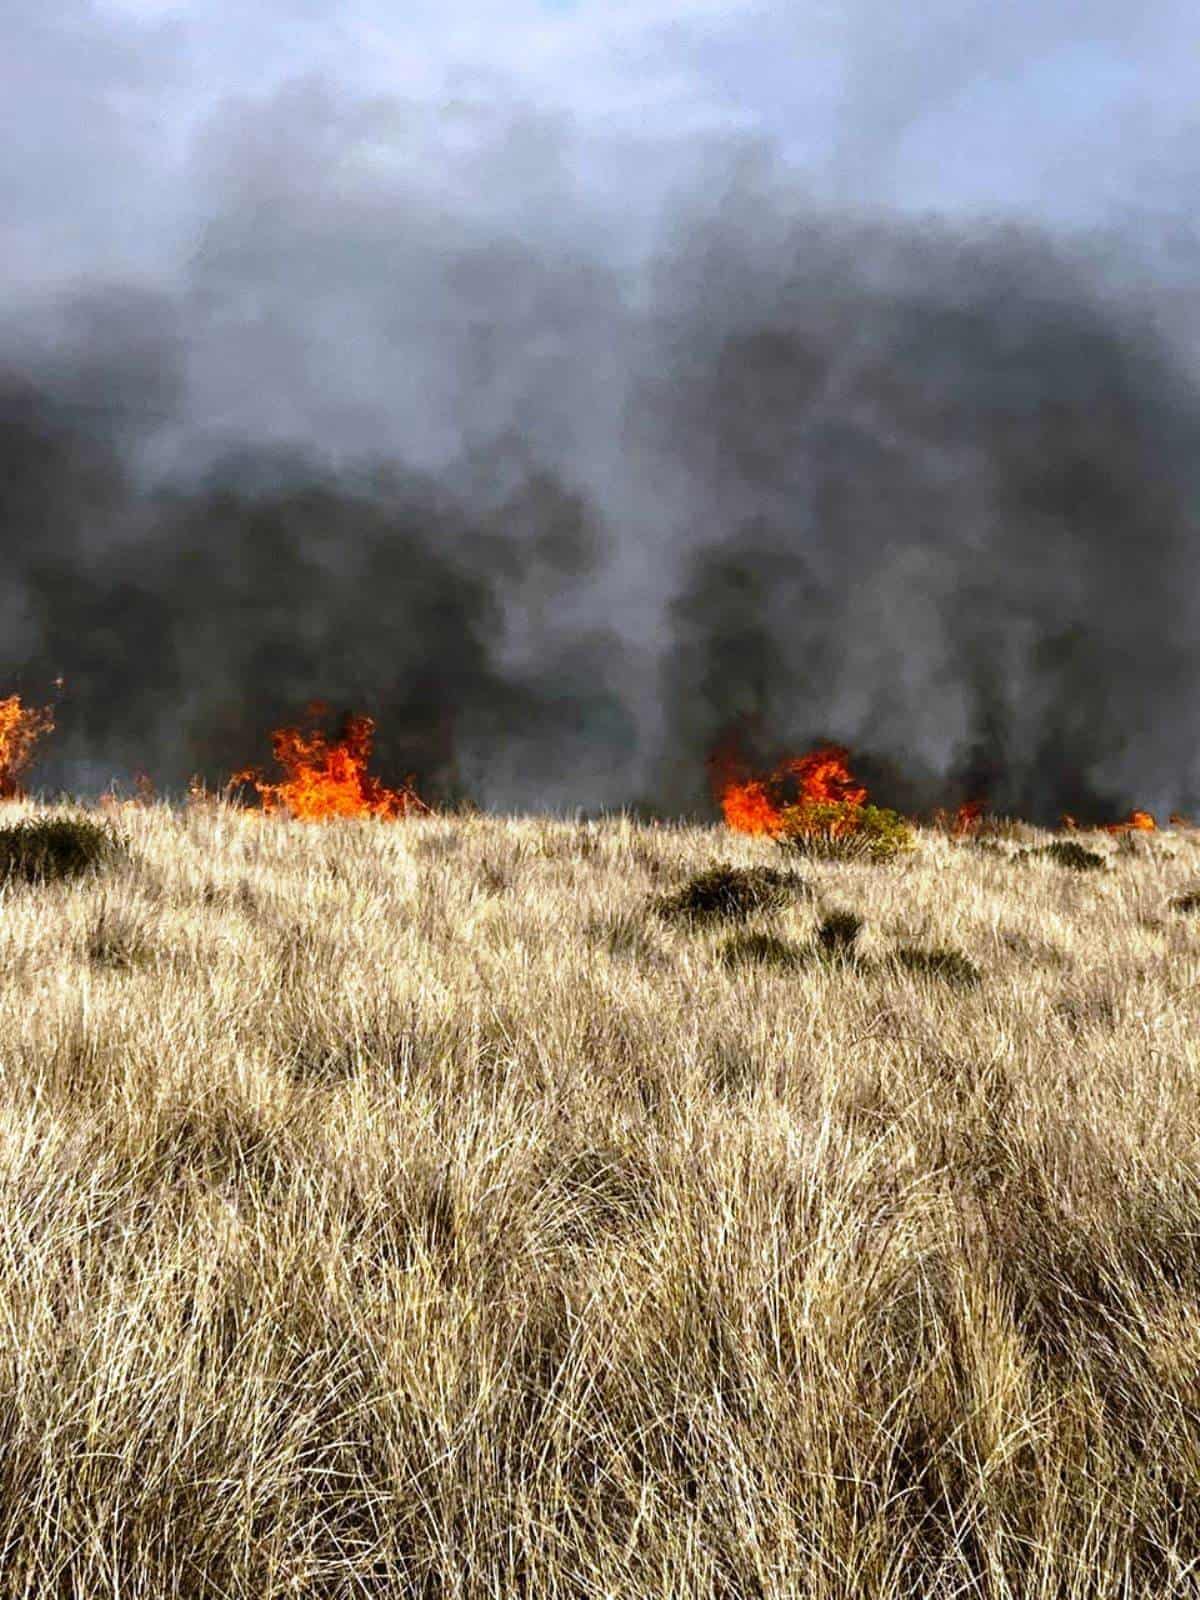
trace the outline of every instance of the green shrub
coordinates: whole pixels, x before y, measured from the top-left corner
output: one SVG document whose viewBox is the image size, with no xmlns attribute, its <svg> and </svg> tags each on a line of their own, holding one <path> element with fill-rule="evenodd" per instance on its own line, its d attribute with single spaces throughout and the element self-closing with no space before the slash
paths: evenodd
<svg viewBox="0 0 1200 1600">
<path fill-rule="evenodd" d="M 127 853 L 127 841 L 106 826 L 82 817 L 34 817 L 0 830 L 0 878 L 30 883 L 71 880 L 110 863 Z"/>
<path fill-rule="evenodd" d="M 914 947 L 903 947 L 894 952 L 893 960 L 903 969 L 914 974 L 936 978 L 962 988 L 976 987 L 981 981 L 981 971 L 971 960 L 961 953 L 952 949 L 942 948 L 927 949 Z"/>
<path fill-rule="evenodd" d="M 812 858 L 853 860 L 886 861 L 914 847 L 915 837 L 912 827 L 897 811 L 868 804 L 852 808 L 836 803 L 804 803 L 783 808 L 781 829 L 776 842 L 783 848 Z"/>
<path fill-rule="evenodd" d="M 744 920 L 756 912 L 778 908 L 794 896 L 811 894 L 811 889 L 799 874 L 762 866 L 738 868 L 725 862 L 693 877 L 677 893 L 654 900 L 651 908 L 663 918 L 691 920 Z"/>
</svg>

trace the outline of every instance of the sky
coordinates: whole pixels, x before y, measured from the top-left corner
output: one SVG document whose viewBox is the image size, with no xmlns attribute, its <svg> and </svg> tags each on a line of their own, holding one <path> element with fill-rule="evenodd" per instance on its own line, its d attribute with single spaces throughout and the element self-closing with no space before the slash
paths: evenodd
<svg viewBox="0 0 1200 1600">
<path fill-rule="evenodd" d="M 546 261 L 579 258 L 620 274 L 626 303 L 646 293 L 645 265 L 696 208 L 718 212 L 741 187 L 786 197 L 785 205 L 853 212 L 1017 220 L 1076 230 L 1119 229 L 1186 301 L 1195 236 L 1189 195 L 1200 164 L 1197 55 L 1200 36 L 1185 0 L 1019 0 L 1003 6 L 959 0 L 900 7 L 871 0 L 504 0 L 410 0 L 291 0 L 234 8 L 208 0 L 9 0 L 0 68 L 2 283 L 8 324 L 19 328 L 74 285 L 119 280 L 186 294 L 190 317 L 228 294 L 231 276 L 281 285 L 256 405 L 266 431 L 359 436 L 385 378 L 370 376 L 379 323 L 353 337 L 348 301 L 375 302 L 391 270 L 418 320 L 458 315 L 436 310 L 441 262 L 467 241 L 516 240 Z M 354 366 L 340 427 L 318 406 L 298 417 L 303 361 L 283 355 L 278 325 L 289 315 L 312 331 L 340 320 Z M 208 429 L 251 430 L 244 382 L 219 356 L 220 328 L 209 326 L 192 363 L 191 414 Z M 405 435 L 423 459 L 450 449 L 436 424 L 405 417 Z"/>
<path fill-rule="evenodd" d="M 191 247 L 213 195 L 215 148 L 248 139 L 301 84 L 324 84 L 349 119 L 339 136 L 339 159 L 447 185 L 449 202 L 495 210 L 549 201 L 592 216 L 597 229 L 624 223 L 631 249 L 665 198 L 693 175 L 699 151 L 714 142 L 759 140 L 819 202 L 1039 216 L 1089 224 L 1169 203 L 1197 169 L 1197 27 L 1184 0 L 1130 6 L 1125 0 L 1017 0 L 1004 6 L 949 0 L 905 8 L 877 1 L 507 0 L 505 4 L 303 0 L 242 6 L 155 0 L 8 0 L 0 75 L 4 123 L 5 276 L 35 286 L 84 270 L 159 267 Z"/>
<path fill-rule="evenodd" d="M 670 755 L 671 732 L 735 634 L 760 688 L 711 696 L 696 742 L 742 703 L 773 703 L 780 738 L 815 728 L 912 751 L 943 772 L 1000 717 L 955 639 L 972 552 L 992 547 L 1013 627 L 980 617 L 978 633 L 1026 656 L 1003 671 L 1041 685 L 1008 730 L 1016 803 L 1051 805 L 1077 795 L 1066 758 L 1049 784 L 1033 773 L 1084 680 L 1143 733 L 1151 718 L 1122 673 L 1129 653 L 1155 659 L 1181 705 L 1194 699 L 1177 640 L 1191 637 L 1192 387 L 1200 367 L 1195 181 L 1200 172 L 1200 29 L 1186 0 L 924 0 L 918 7 L 863 0 L 268 0 L 236 7 L 207 0 L 6 0 L 0 93 L 0 369 L 24 375 L 75 431 L 117 451 L 142 488 L 217 476 L 231 493 L 292 468 L 215 464 L 259 447 L 319 455 L 336 474 L 370 454 L 431 478 L 481 528 L 503 503 L 519 556 L 448 579 L 430 542 L 410 552 L 457 609 L 479 669 L 433 721 L 456 728 L 463 764 L 501 799 L 621 800 L 635 790 L 696 795 L 667 772 L 673 761 L 702 774 L 702 748 Z M 61 544 L 50 572 L 26 521 L 4 520 L 21 553 L 0 596 L 10 678 L 50 671 L 74 639 L 91 668 L 143 693 L 133 664 L 115 664 L 131 594 L 171 621 L 159 642 L 162 690 L 148 711 L 166 765 L 239 756 L 228 706 L 250 696 L 278 622 L 259 577 L 209 594 L 206 622 L 161 551 L 185 536 L 146 500 L 103 517 L 82 501 L 39 514 Z M 1106 796 L 1122 795 L 1139 769 L 1163 797 L 1195 730 L 1181 711 L 1153 748 L 1071 748 Z M 1137 538 L 1161 542 L 1160 582 L 1130 622 L 1114 511 L 1154 479 L 1171 491 Z M 258 652 L 176 714 L 179 663 L 226 628 L 262 628 Z M 376 558 L 369 516 L 321 561 L 330 592 Z M 832 663 L 815 688 L 790 620 L 810 581 L 829 619 L 809 655 Z M 1027 544 L 1029 527 L 1075 551 L 1095 543 L 1087 579 L 1070 562 L 1049 579 Z M 527 753 L 494 731 L 525 718 L 551 755 L 522 788 Z M 344 666 L 346 693 L 388 672 L 385 632 L 375 655 Z M 1062 456 L 1051 484 L 1034 464 L 1051 417 Z M 102 556 L 113 579 L 108 612 L 84 615 L 96 578 Z M 276 709 L 301 696 L 306 670 L 271 678 Z M 344 616 L 347 593 L 307 625 L 314 642 Z M 1077 611 L 1096 639 L 1084 648 L 1058 639 Z M 1119 448 L 1163 396 L 1153 438 Z M 578 549 L 564 554 L 542 523 L 577 527 Z M 847 563 L 860 545 L 884 551 L 865 577 Z M 747 599 L 767 571 L 789 599 Z M 90 774 L 111 758 L 76 732 Z M 908 507 L 911 524 L 887 533 L 892 505 Z M 389 709 L 414 717 L 408 690 Z"/>
</svg>

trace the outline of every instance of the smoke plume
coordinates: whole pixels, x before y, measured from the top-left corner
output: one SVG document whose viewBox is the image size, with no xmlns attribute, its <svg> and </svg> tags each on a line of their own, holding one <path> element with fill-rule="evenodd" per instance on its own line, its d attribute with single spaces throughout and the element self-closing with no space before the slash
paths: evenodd
<svg viewBox="0 0 1200 1600">
<path fill-rule="evenodd" d="M 995 808 L 1042 820 L 1194 805 L 1195 552 L 1200 396 L 1177 301 L 1129 239 L 833 211 L 716 156 L 710 200 L 678 197 L 645 261 L 623 262 L 558 199 L 573 192 L 560 131 L 525 117 L 504 130 L 506 158 L 525 174 L 524 209 L 489 218 L 372 171 L 361 153 L 370 118 L 308 84 L 263 108 L 232 111 L 209 134 L 198 169 L 209 215 L 178 275 L 80 281 L 9 309 L 0 329 L 0 521 L 4 534 L 0 689 L 41 704 L 58 674 L 66 685 L 34 782 L 92 792 L 143 769 L 168 793 L 266 758 L 270 731 L 317 698 L 377 719 L 376 769 L 437 799 L 465 796 L 497 809 L 648 805 L 671 813 L 705 810 L 705 754 L 733 728 L 765 759 L 823 737 L 849 745 L 874 798 L 915 808 L 985 794 Z"/>
</svg>

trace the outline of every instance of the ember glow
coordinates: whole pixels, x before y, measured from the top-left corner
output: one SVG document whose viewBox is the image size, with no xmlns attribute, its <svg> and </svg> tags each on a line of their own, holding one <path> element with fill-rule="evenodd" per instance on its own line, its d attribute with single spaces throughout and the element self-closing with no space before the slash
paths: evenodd
<svg viewBox="0 0 1200 1600">
<path fill-rule="evenodd" d="M 0 799 L 18 799 L 22 794 L 17 775 L 28 765 L 34 745 L 41 736 L 55 727 L 51 708 L 23 708 L 19 695 L 14 694 L 0 701 Z"/>
<path fill-rule="evenodd" d="M 337 818 L 372 817 L 389 820 L 430 811 L 408 783 L 400 791 L 388 788 L 366 770 L 376 725 L 370 716 L 349 714 L 344 718 L 339 736 L 331 741 L 318 729 L 307 732 L 293 726 L 276 730 L 271 737 L 275 758 L 287 776 L 279 783 L 265 782 L 253 768 L 234 774 L 229 785 L 252 783 L 266 813 L 285 811 L 299 820 L 324 821 Z M 313 702 L 307 710 L 313 720 L 328 714 L 323 702 Z"/>
<path fill-rule="evenodd" d="M 821 745 L 805 755 L 782 761 L 768 777 L 754 777 L 735 748 L 728 745 L 720 747 L 708 761 L 713 790 L 727 825 L 735 831 L 773 836 L 805 831 L 805 812 L 810 813 L 812 830 L 833 834 L 850 833 L 856 828 L 868 791 L 850 776 L 847 749 L 833 745 Z"/>
</svg>

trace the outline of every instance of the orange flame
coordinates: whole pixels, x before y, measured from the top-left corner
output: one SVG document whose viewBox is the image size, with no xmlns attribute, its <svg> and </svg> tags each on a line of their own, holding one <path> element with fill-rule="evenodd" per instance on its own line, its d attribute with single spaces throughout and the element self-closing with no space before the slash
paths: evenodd
<svg viewBox="0 0 1200 1600">
<path fill-rule="evenodd" d="M 22 793 L 16 775 L 28 764 L 34 744 L 42 734 L 52 731 L 54 727 L 52 708 L 23 708 L 19 695 L 14 694 L 0 701 L 0 799 L 18 799 Z"/>
<path fill-rule="evenodd" d="M 1135 831 L 1155 831 L 1157 826 L 1154 816 L 1149 812 L 1134 809 L 1130 812 L 1127 818 L 1120 822 L 1105 825 L 1105 831 L 1112 833 L 1119 833 Z"/>
<path fill-rule="evenodd" d="M 726 745 L 715 751 L 709 762 L 713 790 L 727 825 L 735 831 L 776 836 L 795 827 L 797 807 L 802 812 L 805 807 L 835 807 L 842 815 L 822 814 L 822 827 L 829 832 L 851 831 L 858 823 L 858 813 L 867 796 L 867 789 L 854 781 L 849 772 L 847 749 L 833 745 L 821 745 L 805 755 L 782 761 L 767 778 L 751 776 L 736 749 Z"/>
<path fill-rule="evenodd" d="M 1153 815 L 1147 811 L 1134 809 L 1122 822 L 1098 825 L 1097 831 L 1104 831 L 1114 834 L 1137 831 L 1157 831 L 1157 824 Z M 1060 819 L 1060 828 L 1069 831 L 1077 830 L 1080 826 L 1075 817 L 1064 813 Z M 1172 812 L 1171 820 L 1173 824 L 1183 823 L 1184 819 Z"/>
<path fill-rule="evenodd" d="M 369 716 L 349 714 L 344 719 L 339 737 L 331 742 L 319 729 L 308 733 L 292 726 L 274 731 L 272 738 L 273 754 L 288 776 L 281 783 L 265 783 L 252 768 L 231 777 L 230 784 L 253 783 L 265 812 L 272 813 L 282 808 L 299 820 L 323 821 L 341 817 L 375 817 L 388 820 L 431 809 L 418 798 L 409 781 L 402 790 L 389 789 L 366 771 L 376 723 Z M 313 702 L 307 710 L 314 719 L 328 712 L 322 702 Z"/>
<path fill-rule="evenodd" d="M 932 818 L 934 826 L 954 835 L 966 835 L 975 833 L 987 811 L 987 803 L 982 798 L 961 803 L 953 813 L 941 807 L 935 810 Z"/>
<path fill-rule="evenodd" d="M 986 814 L 986 800 L 978 799 L 962 803 L 957 809 L 954 820 L 954 832 L 959 833 L 969 833 L 976 829 Z"/>
</svg>

